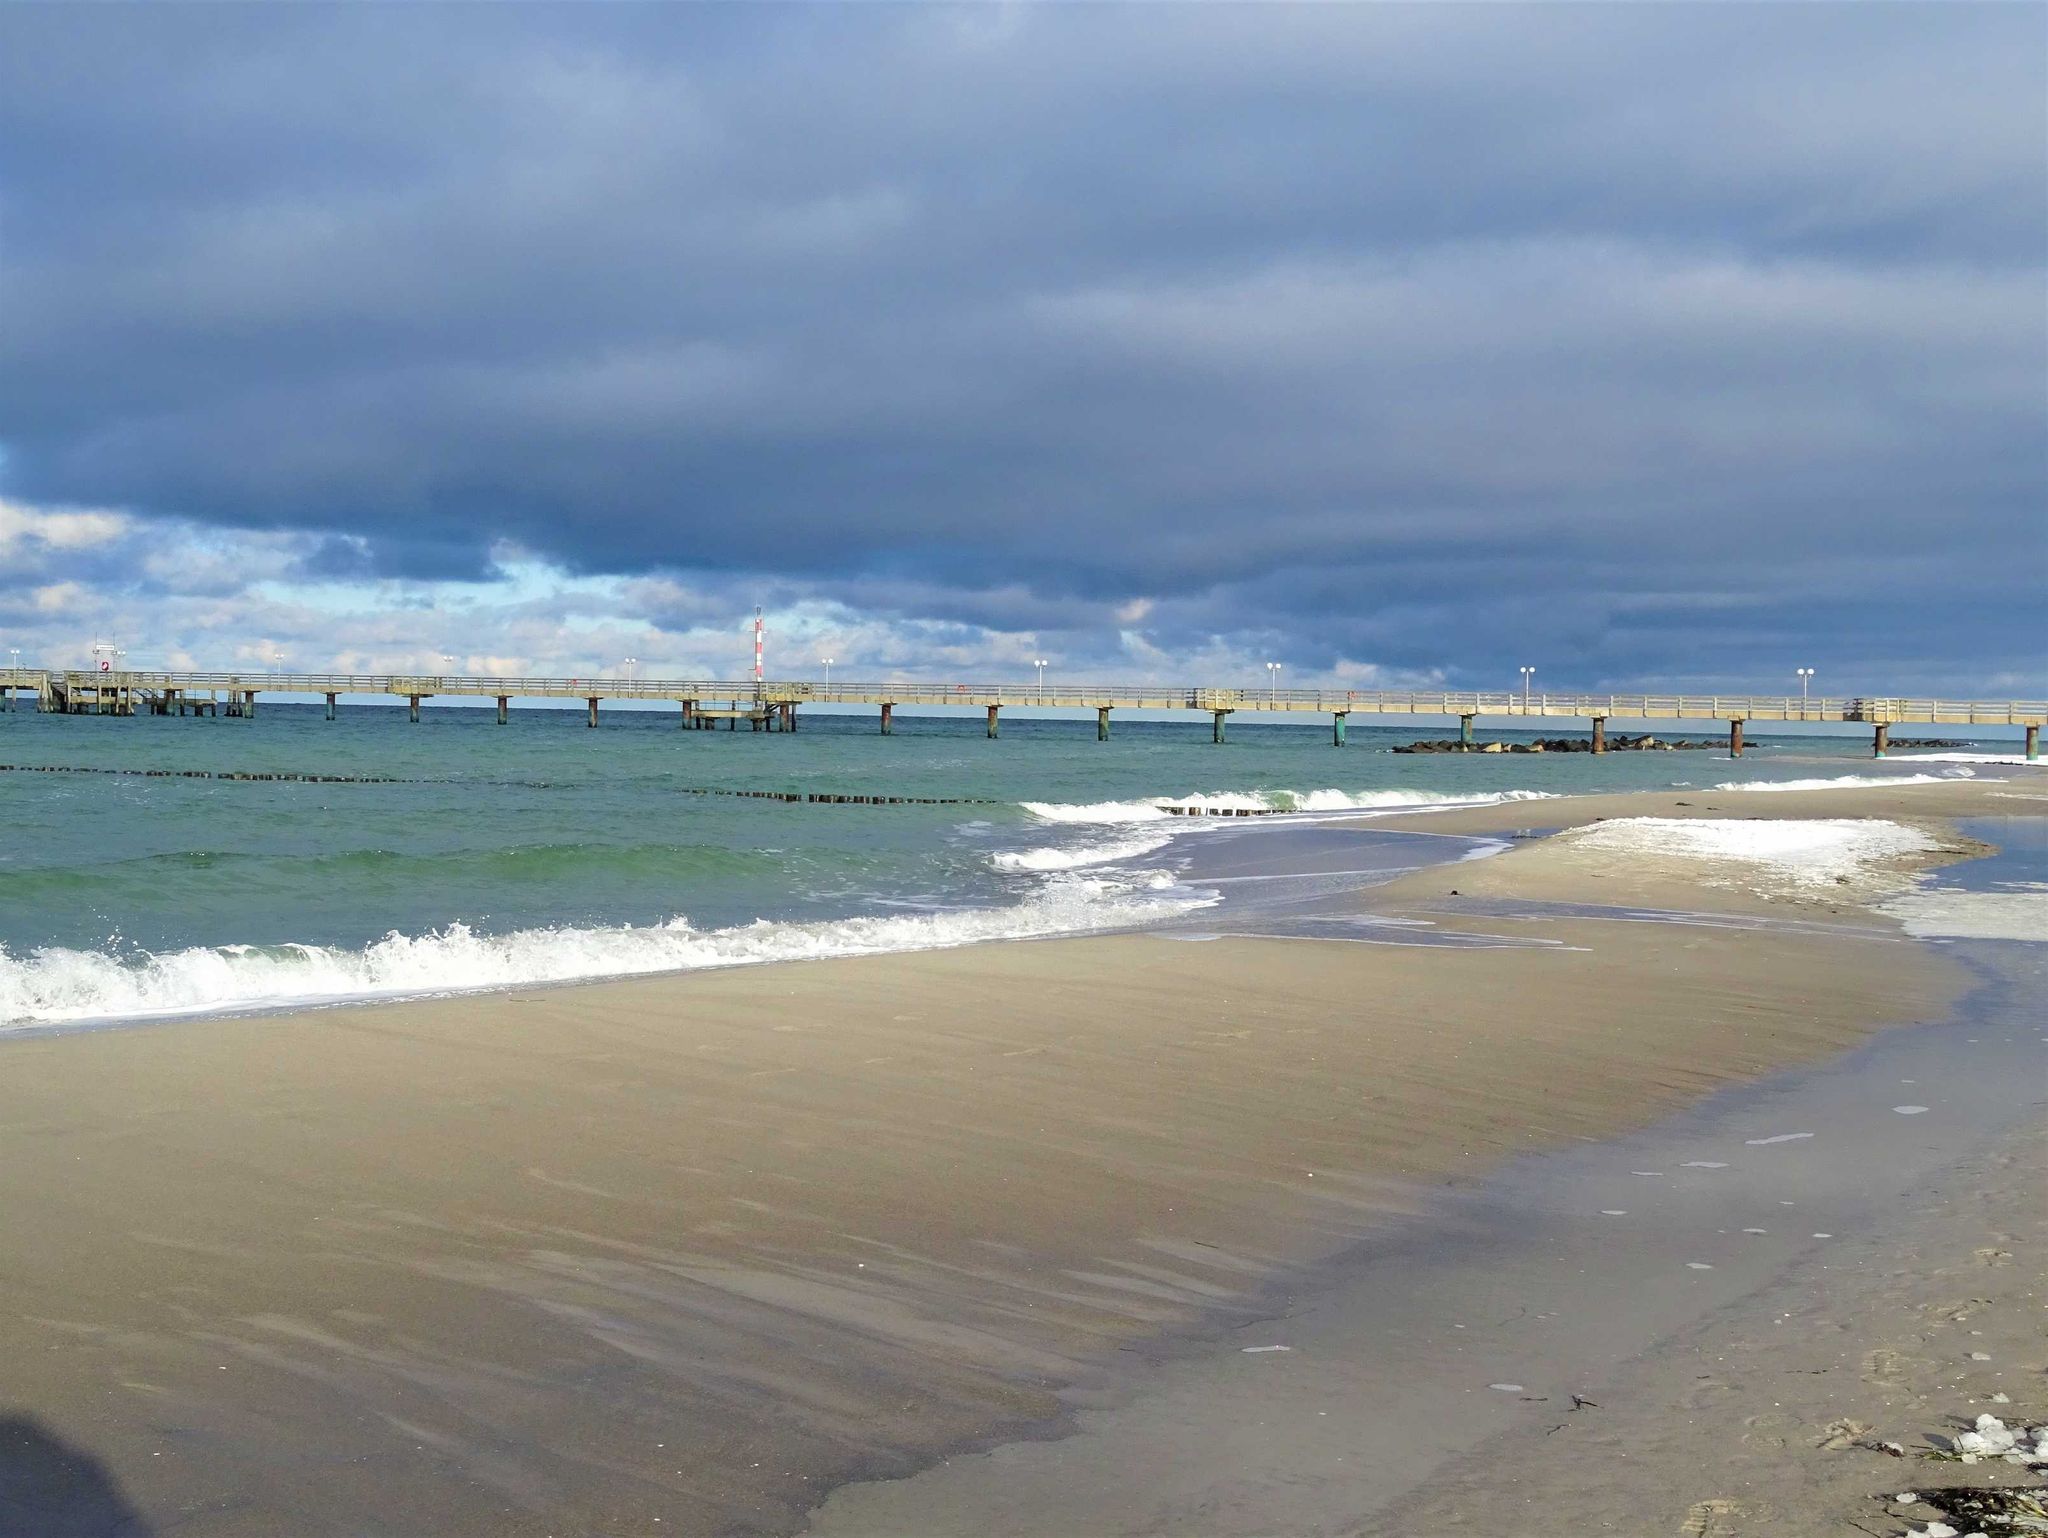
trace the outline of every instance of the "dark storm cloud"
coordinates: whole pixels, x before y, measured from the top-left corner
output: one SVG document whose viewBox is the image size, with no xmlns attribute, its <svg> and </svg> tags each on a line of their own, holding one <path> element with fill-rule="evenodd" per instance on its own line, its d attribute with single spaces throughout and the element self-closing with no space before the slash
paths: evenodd
<svg viewBox="0 0 2048 1538">
<path fill-rule="evenodd" d="M 320 535 L 307 576 L 483 577 L 508 543 L 579 573 L 761 574 L 868 613 L 971 627 L 1113 632 L 1120 604 L 1156 599 L 1139 628 L 1168 649 L 1217 636 L 1265 637 L 1303 668 L 1349 659 L 1478 676 L 1528 655 L 1569 656 L 1587 684 L 1653 676 L 1738 676 L 1793 660 L 1895 665 L 1928 680 L 2037 668 L 2044 535 L 2044 53 L 2040 12 L 2022 7 L 630 8 L 45 8 L 0 11 L 0 488 L 21 498 Z"/>
</svg>

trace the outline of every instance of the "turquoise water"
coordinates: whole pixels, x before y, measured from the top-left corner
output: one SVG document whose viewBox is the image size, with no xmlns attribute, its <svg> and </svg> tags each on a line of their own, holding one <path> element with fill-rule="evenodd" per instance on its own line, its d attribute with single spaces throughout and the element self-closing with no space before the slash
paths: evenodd
<svg viewBox="0 0 2048 1538">
<path fill-rule="evenodd" d="M 1332 748 L 1327 727 L 1234 721 L 1227 745 L 1212 744 L 1207 722 L 1117 721 L 1113 742 L 1096 742 L 1092 721 L 1008 719 L 990 742 L 978 717 L 903 716 L 885 739 L 868 716 L 809 714 L 797 735 L 678 731 L 672 712 L 611 711 L 593 732 L 576 711 L 525 710 L 499 728 L 489 711 L 442 709 L 408 725 L 402 708 L 348 707 L 330 724 L 319 706 L 266 705 L 253 720 L 0 716 L 0 763 L 102 769 L 353 776 L 397 783 L 315 783 L 89 773 L 0 773 L 9 839 L 0 860 L 0 1025 L 268 1006 L 317 999 L 419 992 L 1107 927 L 1169 916 L 1203 899 L 1159 872 L 1158 848 L 1189 824 L 1160 818 L 1153 798 L 1217 797 L 1226 803 L 1318 807 L 1910 771 L 1871 763 L 1861 741 L 1765 736 L 1737 763 L 1722 750 L 1656 754 L 1408 756 L 1386 750 L 1429 732 L 1354 726 L 1347 747 Z M 701 789 L 958 798 L 950 805 L 810 805 L 690 793 Z"/>
</svg>

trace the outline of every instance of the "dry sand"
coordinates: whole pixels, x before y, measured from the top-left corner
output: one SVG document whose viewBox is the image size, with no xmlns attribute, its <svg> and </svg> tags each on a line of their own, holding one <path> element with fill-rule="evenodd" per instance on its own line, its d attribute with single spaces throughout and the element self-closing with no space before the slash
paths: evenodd
<svg viewBox="0 0 2048 1538">
<path fill-rule="evenodd" d="M 0 1417 L 17 1515 L 40 1478 L 42 1512 L 11 1530 L 59 1538 L 58 1508 L 132 1509 L 155 1530 L 204 1535 L 788 1532 L 835 1482 L 914 1469 L 952 1446 L 1058 1427 L 1064 1388 L 1101 1377 L 1122 1346 L 1255 1313 L 1274 1270 L 1342 1249 L 1430 1188 L 1522 1152 L 1633 1127 L 1726 1083 L 1823 1057 L 1883 1025 L 1938 1016 L 1963 983 L 1937 951 L 1880 937 L 1551 923 L 1545 933 L 1589 947 L 1471 951 L 1123 936 L 790 965 L 569 989 L 50 1037 L 6 1043 L 0 1083 Z M 1459 873 L 1598 901 L 1552 849 L 1530 847 Z M 1926 787 L 1908 816 L 1972 813 L 1999 788 Z M 1815 815 L 1805 795 L 1729 797 L 1743 815 Z M 1877 813 L 1886 791 L 1823 799 L 1827 815 Z M 1390 900 L 1426 905 L 1442 880 L 1420 877 Z M 1560 801 L 1535 811 L 1551 827 L 1581 809 Z M 1461 927 L 1517 933 L 1519 920 L 1460 920 Z"/>
</svg>

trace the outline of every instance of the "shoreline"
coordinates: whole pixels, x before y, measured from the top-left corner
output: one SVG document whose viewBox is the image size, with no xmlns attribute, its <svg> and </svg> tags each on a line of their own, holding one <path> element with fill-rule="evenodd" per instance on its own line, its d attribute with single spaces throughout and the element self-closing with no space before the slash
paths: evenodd
<svg viewBox="0 0 2048 1538">
<path fill-rule="evenodd" d="M 1269 1279 L 1346 1249 L 1439 1189 L 1529 1151 L 1609 1137 L 1726 1085 L 1826 1057 L 1884 1027 L 1938 1014 L 1966 983 L 1939 948 L 1851 935 L 1627 926 L 1546 920 L 1565 947 L 1458 950 L 1220 939 L 1194 946 L 1142 932 L 770 965 L 443 999 L 12 1040 L 0 1099 L 0 1205 L 39 1243 L 7 1268 L 0 1350 L 23 1367 L 6 1403 L 105 1461 L 145 1513 L 207 1512 L 193 1533 L 340 1532 L 339 1520 L 448 1534 L 571 1531 L 793 1532 L 824 1490 L 854 1477 L 907 1473 L 965 1442 L 1043 1427 L 1120 1349 L 1251 1308 Z M 1538 844 L 1372 888 L 1373 903 L 1432 901 L 1445 873 L 1555 882 Z M 1989 784 L 1890 790 L 1931 823 L 1980 812 Z M 1812 816 L 1810 792 L 1712 798 L 1774 818 Z M 1877 815 L 1868 790 L 1826 797 L 1833 815 Z M 1513 936 L 1529 921 L 1473 916 L 1459 926 Z M 1551 801 L 1511 805 L 1502 818 L 1559 820 Z"/>
<path fill-rule="evenodd" d="M 2005 815 L 2030 800 L 2048 804 L 2048 774 L 2023 771 L 2010 781 L 1897 778 L 1764 795 L 1748 789 L 1611 792 L 1580 795 L 1504 792 L 1469 797 L 1453 793 L 1436 803 L 1275 811 L 1254 818 L 1161 816 L 1146 822 L 1051 822 L 1045 832 L 1077 827 L 1158 829 L 1164 849 L 1187 835 L 1258 828 L 1353 827 L 1388 832 L 1493 837 L 1532 827 L 1553 832 L 1610 816 L 1739 816 L 1778 819 L 1823 815 L 1834 797 L 1853 792 L 1855 813 L 1942 825 L 1960 815 Z M 877 955 L 912 954 L 980 945 L 1153 932 L 1200 913 L 1201 903 L 1190 901 L 1190 911 L 1146 916 L 1138 909 L 1167 899 L 1131 880 L 1144 872 L 1126 856 L 1111 855 L 1037 867 L 1041 875 L 1126 881 L 1130 890 L 1095 899 L 1105 910 L 1129 910 L 1120 920 L 1033 928 L 1036 909 L 1064 899 L 1058 883 L 1049 883 L 1006 905 L 937 910 L 922 919 L 960 925 L 960 935 L 892 943 L 834 940 L 831 948 L 772 955 L 740 955 L 505 982 L 396 984 L 268 999 L 220 1000 L 71 1017 L 0 1022 L 0 1044 L 43 1036 L 219 1019 L 272 1017 L 539 990 L 571 989 L 732 969 Z M 835 931 L 860 932 L 901 922 L 887 915 L 846 915 L 820 920 L 770 919 L 699 930 L 676 917 L 659 924 L 592 930 L 591 936 L 661 937 L 670 947 L 742 947 L 754 929 L 774 928 L 787 940 L 825 943 Z M 173 963 L 194 955 L 301 949 L 347 967 L 392 941 L 407 947 L 469 934 L 460 923 L 425 935 L 393 935 L 362 951 L 322 946 L 195 947 L 168 955 Z M 503 950 L 500 965 L 512 964 L 522 942 L 545 944 L 583 933 L 574 925 L 474 938 L 477 946 Z M 991 857 L 1001 871 L 1028 872 L 1030 851 L 996 851 Z M 77 952 L 83 962 L 105 959 Z M 1204 890 L 1197 879 L 1189 897 Z"/>
</svg>

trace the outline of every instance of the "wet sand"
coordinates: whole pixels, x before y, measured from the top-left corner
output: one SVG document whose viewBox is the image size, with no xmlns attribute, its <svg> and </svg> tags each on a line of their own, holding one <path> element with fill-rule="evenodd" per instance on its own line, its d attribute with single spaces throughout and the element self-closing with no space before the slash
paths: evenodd
<svg viewBox="0 0 2048 1538">
<path fill-rule="evenodd" d="M 1874 1498 L 1941 1484 L 2017 1482 L 2021 1470 L 1911 1461 L 1986 1410 L 2038 1424 L 2044 1407 L 2041 1311 L 2048 1246 L 2041 1127 L 2048 1048 L 2032 1009 L 2048 971 L 2041 947 L 1969 947 L 1978 982 L 1957 1021 L 1893 1032 L 1836 1061 L 1730 1089 L 1639 1134 L 1524 1159 L 1292 1282 L 1267 1318 L 1128 1374 L 1121 1391 L 1084 1403 L 1070 1439 L 958 1456 L 911 1480 L 837 1491 L 809 1530 L 824 1538 L 973 1533 L 1009 1538 L 1121 1535 L 1373 1534 L 1393 1538 L 1673 1533 L 1718 1538 L 1822 1538 L 1883 1516 Z M 1897 1441 L 1906 1461 L 1857 1444 Z"/>
<path fill-rule="evenodd" d="M 1062 1431 L 1141 1346 L 1215 1338 L 1273 1310 L 1274 1279 L 1335 1255 L 1517 1154 L 1615 1135 L 1730 1084 L 1830 1055 L 1885 1026 L 1940 1017 L 1970 983 L 1966 968 L 1857 911 L 1861 931 L 1687 928 L 1544 919 L 1542 947 L 1461 950 L 1129 935 L 800 964 L 547 991 L 45 1037 L 0 1046 L 0 1204 L 10 1241 L 0 1267 L 0 1413 L 99 1463 L 145 1527 L 194 1534 L 788 1532 L 835 1484 L 912 1471 L 959 1447 Z M 1383 899 L 1419 911 L 1482 872 L 1505 893 L 1607 902 L 1557 846 L 1524 846 L 1497 860 L 1404 878 Z M 2013 786 L 1933 787 L 1895 811 L 1861 792 L 1710 797 L 1729 815 L 1908 815 L 1941 826 Z M 1508 809 L 1495 826 L 1559 826 L 1586 808 L 1557 801 Z M 1530 919 L 1461 916 L 1471 932 L 1528 935 Z M 53 1496 L 43 1508 L 21 1531 L 60 1533 Z"/>
</svg>

